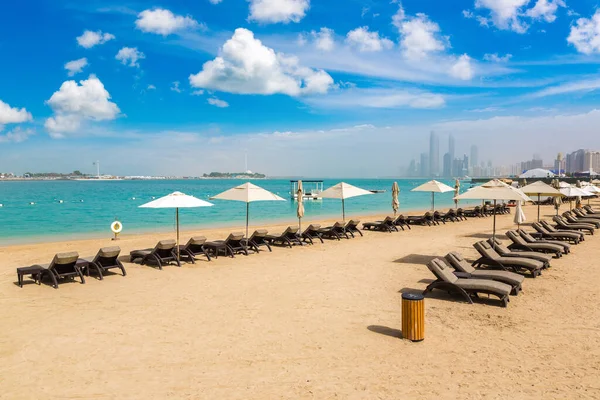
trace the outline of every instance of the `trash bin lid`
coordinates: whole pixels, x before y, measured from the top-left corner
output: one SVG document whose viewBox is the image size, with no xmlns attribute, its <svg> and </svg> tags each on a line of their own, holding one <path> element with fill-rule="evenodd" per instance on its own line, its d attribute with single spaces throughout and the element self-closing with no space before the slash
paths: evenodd
<svg viewBox="0 0 600 400">
<path fill-rule="evenodd" d="M 421 294 L 404 293 L 402 296 L 403 299 L 415 301 L 422 300 L 424 299 L 424 296 Z"/>
</svg>

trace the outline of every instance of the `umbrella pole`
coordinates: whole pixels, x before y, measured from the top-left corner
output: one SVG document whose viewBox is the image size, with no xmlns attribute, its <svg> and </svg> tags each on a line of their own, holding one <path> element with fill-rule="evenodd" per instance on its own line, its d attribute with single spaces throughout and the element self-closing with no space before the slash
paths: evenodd
<svg viewBox="0 0 600 400">
<path fill-rule="evenodd" d="M 496 224 L 496 200 L 494 200 L 494 208 L 493 231 L 493 241 L 492 241 L 494 245 L 493 247 L 495 250 L 495 242 Z"/>
<path fill-rule="evenodd" d="M 538 192 L 538 223 L 540 220 L 540 195 Z"/>
<path fill-rule="evenodd" d="M 342 199 L 342 203 L 343 219 L 344 224 L 345 222 L 345 205 L 343 197 Z"/>
<path fill-rule="evenodd" d="M 180 259 L 180 253 L 179 242 L 180 238 L 179 231 L 179 210 L 180 209 L 176 208 L 176 217 L 177 235 L 177 256 L 178 262 Z"/>
<path fill-rule="evenodd" d="M 246 226 L 246 239 L 248 239 L 248 235 L 249 217 L 249 202 L 245 203 L 247 204 Z"/>
<path fill-rule="evenodd" d="M 432 192 L 432 212 L 436 211 L 435 210 L 435 194 L 436 193 Z"/>
</svg>

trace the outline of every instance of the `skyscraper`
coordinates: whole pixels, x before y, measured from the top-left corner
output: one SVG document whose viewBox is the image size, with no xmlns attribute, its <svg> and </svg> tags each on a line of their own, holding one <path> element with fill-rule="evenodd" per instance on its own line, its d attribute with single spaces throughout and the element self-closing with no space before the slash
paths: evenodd
<svg viewBox="0 0 600 400">
<path fill-rule="evenodd" d="M 443 161 L 443 176 L 446 177 L 452 177 L 452 164 L 453 160 L 449 152 L 444 154 Z"/>
<path fill-rule="evenodd" d="M 478 147 L 474 145 L 472 145 L 470 151 L 470 166 L 477 166 L 478 164 Z"/>
<path fill-rule="evenodd" d="M 439 139 L 433 130 L 430 135 L 429 163 L 429 175 L 434 176 L 438 176 L 440 172 L 439 163 Z"/>
<path fill-rule="evenodd" d="M 429 166 L 430 166 L 428 154 L 426 153 L 421 153 L 420 158 L 420 176 L 422 177 L 426 177 L 430 176 Z"/>
<path fill-rule="evenodd" d="M 450 134 L 449 136 L 448 151 L 449 155 L 450 153 L 451 160 L 454 159 L 455 155 L 455 142 L 454 138 L 452 134 Z"/>
</svg>

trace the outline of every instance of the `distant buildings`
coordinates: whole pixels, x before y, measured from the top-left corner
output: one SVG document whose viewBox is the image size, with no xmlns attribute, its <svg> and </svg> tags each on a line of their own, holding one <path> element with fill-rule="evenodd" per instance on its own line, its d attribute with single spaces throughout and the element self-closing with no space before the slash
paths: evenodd
<svg viewBox="0 0 600 400">
<path fill-rule="evenodd" d="M 592 151 L 588 149 L 580 149 L 571 153 L 567 154 L 566 158 L 565 167 L 566 173 L 571 174 L 592 171 L 596 172 L 600 172 L 600 151 Z"/>
<path fill-rule="evenodd" d="M 439 176 L 440 172 L 439 163 L 440 159 L 439 152 L 439 138 L 433 130 L 430 134 L 429 160 L 429 176 Z"/>
<path fill-rule="evenodd" d="M 420 157 L 420 172 L 419 176 L 423 177 L 427 177 L 430 176 L 430 169 L 429 171 L 430 164 L 429 157 L 427 153 L 422 153 Z"/>
<path fill-rule="evenodd" d="M 477 167 L 478 165 L 478 148 L 476 145 L 472 145 L 470 149 L 470 163 L 469 167 Z"/>
</svg>

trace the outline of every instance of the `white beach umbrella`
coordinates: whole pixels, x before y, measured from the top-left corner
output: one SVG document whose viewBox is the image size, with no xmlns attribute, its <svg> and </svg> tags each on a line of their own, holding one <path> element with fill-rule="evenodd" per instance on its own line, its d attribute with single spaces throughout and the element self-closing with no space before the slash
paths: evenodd
<svg viewBox="0 0 600 400">
<path fill-rule="evenodd" d="M 168 195 L 139 206 L 139 208 L 175 208 L 176 210 L 177 247 L 177 254 L 179 260 L 179 208 L 192 208 L 213 206 L 213 204 L 189 195 L 179 192 L 174 192 Z"/>
<path fill-rule="evenodd" d="M 521 188 L 521 191 L 528 195 L 537 195 L 538 203 L 538 222 L 540 219 L 540 196 L 549 197 L 563 197 L 562 193 L 558 190 L 547 184 L 541 181 L 538 181 Z"/>
<path fill-rule="evenodd" d="M 425 183 L 411 190 L 412 192 L 418 191 L 427 192 L 431 192 L 432 198 L 432 212 L 435 208 L 435 193 L 443 193 L 453 191 L 455 190 L 453 188 L 440 182 L 436 180 L 432 180 Z"/>
<path fill-rule="evenodd" d="M 245 202 L 246 204 L 246 238 L 248 238 L 249 214 L 249 205 L 251 202 L 262 201 L 285 201 L 284 199 L 275 194 L 249 182 L 230 189 L 215 196 L 211 197 L 211 199 L 220 200 L 227 200 Z"/>
<path fill-rule="evenodd" d="M 370 195 L 374 193 L 354 186 L 344 182 L 341 182 L 327 189 L 321 193 L 321 197 L 323 198 L 342 199 L 342 204 L 343 220 L 345 223 L 345 199 L 365 195 Z"/>
<path fill-rule="evenodd" d="M 480 186 L 475 187 L 460 195 L 455 197 L 455 199 L 460 200 L 474 199 L 479 200 L 494 200 L 493 238 L 495 241 L 496 225 L 496 204 L 498 200 L 505 201 L 531 201 L 530 198 L 519 190 L 503 183 L 498 185 L 499 181 L 495 182 L 491 181 L 488 187 Z"/>
<path fill-rule="evenodd" d="M 519 226 L 525 222 L 526 221 L 526 217 L 523 211 L 522 206 L 522 202 L 518 200 L 515 212 L 514 222 Z"/>
<path fill-rule="evenodd" d="M 303 218 L 305 210 L 304 208 L 303 201 L 303 197 L 304 193 L 303 189 L 303 185 L 301 180 L 298 181 L 297 194 L 297 215 L 299 222 L 299 231 L 301 231 L 301 219 Z"/>
<path fill-rule="evenodd" d="M 594 196 L 589 193 L 577 187 L 573 186 L 568 186 L 570 187 L 563 187 L 559 190 L 564 196 L 570 198 L 569 200 L 570 206 L 570 210 L 572 207 L 572 202 L 571 198 L 576 197 L 580 198 L 583 197 L 589 197 Z"/>
<path fill-rule="evenodd" d="M 460 180 L 458 179 L 455 180 L 454 194 L 455 198 L 460 194 Z M 454 199 L 455 207 L 456 210 L 458 207 L 458 200 L 456 199 Z"/>
<path fill-rule="evenodd" d="M 399 209 L 400 204 L 399 201 L 399 194 L 400 190 L 397 182 L 394 182 L 392 186 L 392 191 L 391 189 L 392 197 L 392 206 L 394 213 L 395 217 Z"/>
</svg>

